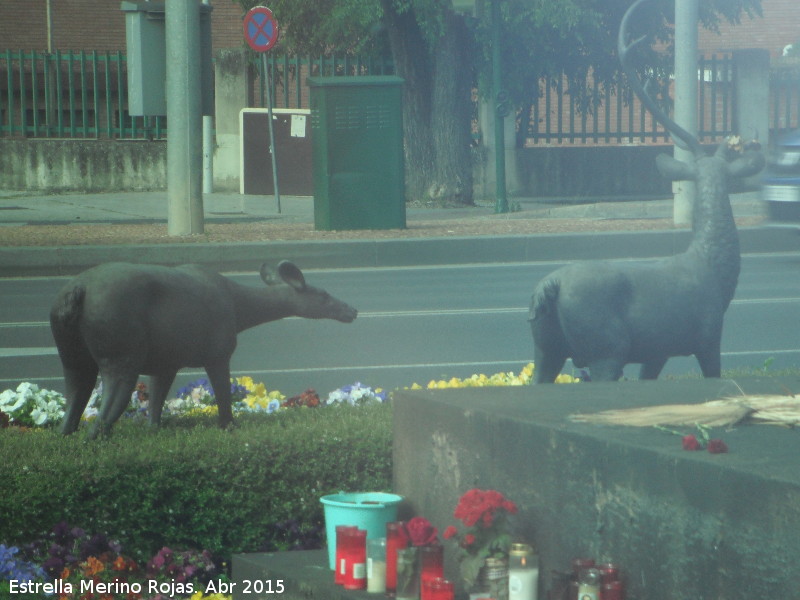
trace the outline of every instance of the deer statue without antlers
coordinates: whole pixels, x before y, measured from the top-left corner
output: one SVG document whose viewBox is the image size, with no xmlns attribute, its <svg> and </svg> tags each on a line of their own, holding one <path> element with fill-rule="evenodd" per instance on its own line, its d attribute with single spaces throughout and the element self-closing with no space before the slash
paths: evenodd
<svg viewBox="0 0 800 600">
<path fill-rule="evenodd" d="M 293 316 L 315 319 L 325 318 L 350 323 L 357 317 L 356 310 L 323 290 L 307 285 L 300 269 L 291 262 L 282 261 L 275 271 L 262 264 L 260 275 L 267 289 L 241 285 L 213 271 L 197 265 L 170 267 L 121 263 L 107 263 L 87 270 L 68 283 L 57 295 L 50 313 L 51 328 L 63 367 L 68 405 L 62 430 L 65 435 L 76 432 L 99 373 L 104 383 L 100 411 L 89 437 L 109 434 L 112 426 L 126 410 L 139 375 L 150 375 L 149 422 L 158 427 L 166 397 L 179 369 L 186 367 L 203 367 L 207 373 L 217 401 L 220 427 L 226 427 L 233 422 L 230 377 L 230 359 L 236 347 L 238 333 L 260 324 Z"/>
<path fill-rule="evenodd" d="M 728 194 L 728 180 L 752 176 L 764 167 L 764 158 L 759 152 L 747 151 L 729 162 L 728 155 L 734 153 L 731 140 L 724 141 L 711 156 L 706 155 L 698 139 L 675 123 L 650 96 L 639 81 L 630 63 L 629 51 L 644 40 L 645 35 L 628 44 L 628 23 L 631 15 L 644 0 L 637 0 L 623 16 L 618 39 L 619 58 L 630 85 L 643 104 L 674 138 L 691 149 L 695 158 L 688 164 L 663 154 L 656 157 L 657 168 L 669 180 L 692 180 L 696 182 L 696 197 L 693 208 L 691 244 L 683 254 L 642 264 L 596 261 L 576 263 L 560 268 L 543 279 L 533 293 L 529 316 L 534 341 L 535 383 L 552 383 L 569 357 L 578 368 L 589 367 L 592 380 L 618 381 L 626 363 L 641 363 L 640 379 L 656 379 L 669 357 L 695 355 L 704 377 L 720 377 L 720 346 L 724 315 L 734 295 L 740 270 L 740 252 L 738 236 Z"/>
</svg>

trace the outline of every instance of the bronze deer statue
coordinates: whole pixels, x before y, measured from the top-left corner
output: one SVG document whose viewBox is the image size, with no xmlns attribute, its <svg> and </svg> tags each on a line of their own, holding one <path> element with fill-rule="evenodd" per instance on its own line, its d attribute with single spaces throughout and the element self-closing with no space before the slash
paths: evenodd
<svg viewBox="0 0 800 600">
<path fill-rule="evenodd" d="M 629 84 L 642 103 L 676 140 L 691 149 L 694 157 L 691 163 L 684 163 L 664 154 L 657 156 L 657 169 L 669 180 L 692 180 L 696 182 L 696 197 L 693 208 L 692 241 L 684 253 L 643 264 L 609 261 L 580 262 L 560 268 L 543 279 L 533 293 L 529 316 L 534 343 L 535 383 L 552 383 L 569 357 L 578 368 L 589 367 L 592 380 L 618 381 L 627 363 L 641 363 L 640 379 L 656 379 L 669 357 L 695 355 L 704 377 L 719 377 L 721 366 L 721 339 L 724 315 L 734 295 L 740 270 L 740 251 L 738 235 L 728 195 L 728 184 L 731 179 L 748 177 L 760 171 L 765 164 L 761 153 L 748 151 L 730 161 L 728 140 L 722 142 L 713 155 L 707 156 L 699 140 L 674 122 L 649 94 L 639 80 L 630 62 L 630 51 L 644 40 L 645 35 L 628 44 L 628 25 L 631 15 L 644 0 L 637 0 L 624 14 L 618 37 L 618 54 Z"/>
<path fill-rule="evenodd" d="M 220 427 L 226 427 L 233 422 L 230 379 L 230 359 L 236 347 L 237 333 L 260 324 L 293 316 L 315 319 L 327 318 L 349 323 L 357 317 L 356 310 L 323 290 L 307 285 L 300 269 L 291 262 L 282 261 L 275 272 L 264 264 L 261 268 L 261 277 L 267 289 L 244 286 L 197 264 L 174 267 L 120 263 L 108 263 L 87 270 L 68 283 L 57 295 L 50 313 L 51 328 L 63 367 L 68 405 L 61 432 L 69 434 L 77 430 L 99 373 L 104 383 L 100 411 L 89 437 L 109 434 L 112 426 L 126 410 L 139 375 L 150 375 L 149 421 L 158 427 L 166 397 L 178 371 L 185 367 L 204 367 L 215 393 Z"/>
</svg>

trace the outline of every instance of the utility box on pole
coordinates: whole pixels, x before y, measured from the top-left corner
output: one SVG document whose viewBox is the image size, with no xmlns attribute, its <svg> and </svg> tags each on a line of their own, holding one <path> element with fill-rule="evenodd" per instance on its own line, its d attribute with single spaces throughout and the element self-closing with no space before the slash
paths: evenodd
<svg viewBox="0 0 800 600">
<path fill-rule="evenodd" d="M 135 1 L 123 0 L 120 8 L 125 13 L 128 86 L 128 111 L 131 116 L 157 116 L 166 115 L 166 48 L 165 3 L 154 1 Z M 214 112 L 214 101 L 211 26 L 211 6 L 203 3 L 200 7 L 200 57 L 201 79 L 202 114 L 210 117 Z"/>
<path fill-rule="evenodd" d="M 308 79 L 310 89 L 315 229 L 320 230 L 377 229 L 406 228 L 402 111 L 402 79 L 394 76 L 357 76 L 353 77 L 312 77 Z"/>
</svg>

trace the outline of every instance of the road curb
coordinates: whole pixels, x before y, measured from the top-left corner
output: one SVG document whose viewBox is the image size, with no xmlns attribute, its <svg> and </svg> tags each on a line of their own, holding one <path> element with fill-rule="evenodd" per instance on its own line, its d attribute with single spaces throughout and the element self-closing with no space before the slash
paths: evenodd
<svg viewBox="0 0 800 600">
<path fill-rule="evenodd" d="M 685 251 L 690 240 L 690 231 L 668 231 L 548 234 L 505 236 L 323 241 L 276 241 L 215 244 L 195 243 L 37 247 L 0 247 L 0 277 L 26 276 L 71 275 L 100 263 L 114 261 L 171 265 L 187 263 L 201 263 L 221 271 L 253 270 L 263 262 L 277 262 L 287 258 L 305 269 L 388 267 L 547 261 L 568 261 L 590 259 L 644 258 L 667 256 Z M 800 236 L 795 230 L 764 227 L 739 229 L 742 253 L 747 254 L 800 251 Z"/>
</svg>

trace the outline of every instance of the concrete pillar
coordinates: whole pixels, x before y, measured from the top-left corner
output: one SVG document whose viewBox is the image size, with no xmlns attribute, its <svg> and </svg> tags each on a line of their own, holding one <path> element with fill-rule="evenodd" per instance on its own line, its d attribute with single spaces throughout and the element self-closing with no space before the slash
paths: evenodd
<svg viewBox="0 0 800 600">
<path fill-rule="evenodd" d="M 679 125 L 693 136 L 697 136 L 698 69 L 697 65 L 698 45 L 698 0 L 676 0 L 675 5 L 675 120 Z M 691 222 L 692 210 L 695 193 L 695 185 L 693 181 L 675 181 L 673 185 L 674 202 L 673 209 L 674 224 L 687 224 Z M 680 149 L 676 144 L 674 151 L 674 158 L 691 164 L 694 159 L 692 151 Z"/>
<path fill-rule="evenodd" d="M 768 143 L 769 129 L 769 92 L 770 54 L 768 49 L 744 49 L 733 52 L 735 96 L 734 132 L 742 136 L 745 140 L 758 139 L 765 147 Z"/>
<path fill-rule="evenodd" d="M 215 64 L 215 95 L 216 145 L 214 161 L 214 184 L 217 189 L 226 190 L 240 190 L 240 110 L 252 105 L 252 88 L 248 57 L 244 49 L 224 49 L 217 52 Z"/>
<path fill-rule="evenodd" d="M 744 49 L 733 52 L 735 97 L 734 102 L 735 109 L 733 130 L 745 141 L 757 139 L 765 149 L 769 141 L 770 54 L 768 49 Z M 745 180 L 744 184 L 747 189 L 756 189 L 760 184 L 761 174 L 756 174 Z"/>
<path fill-rule="evenodd" d="M 168 229 L 168 235 L 185 235 L 202 233 L 204 226 L 202 192 L 202 178 L 203 174 L 200 57 L 200 6 L 198 0 L 171 0 L 165 4 L 166 54 L 167 64 L 166 77 L 167 117 L 169 125 L 169 136 L 167 146 Z"/>
</svg>

